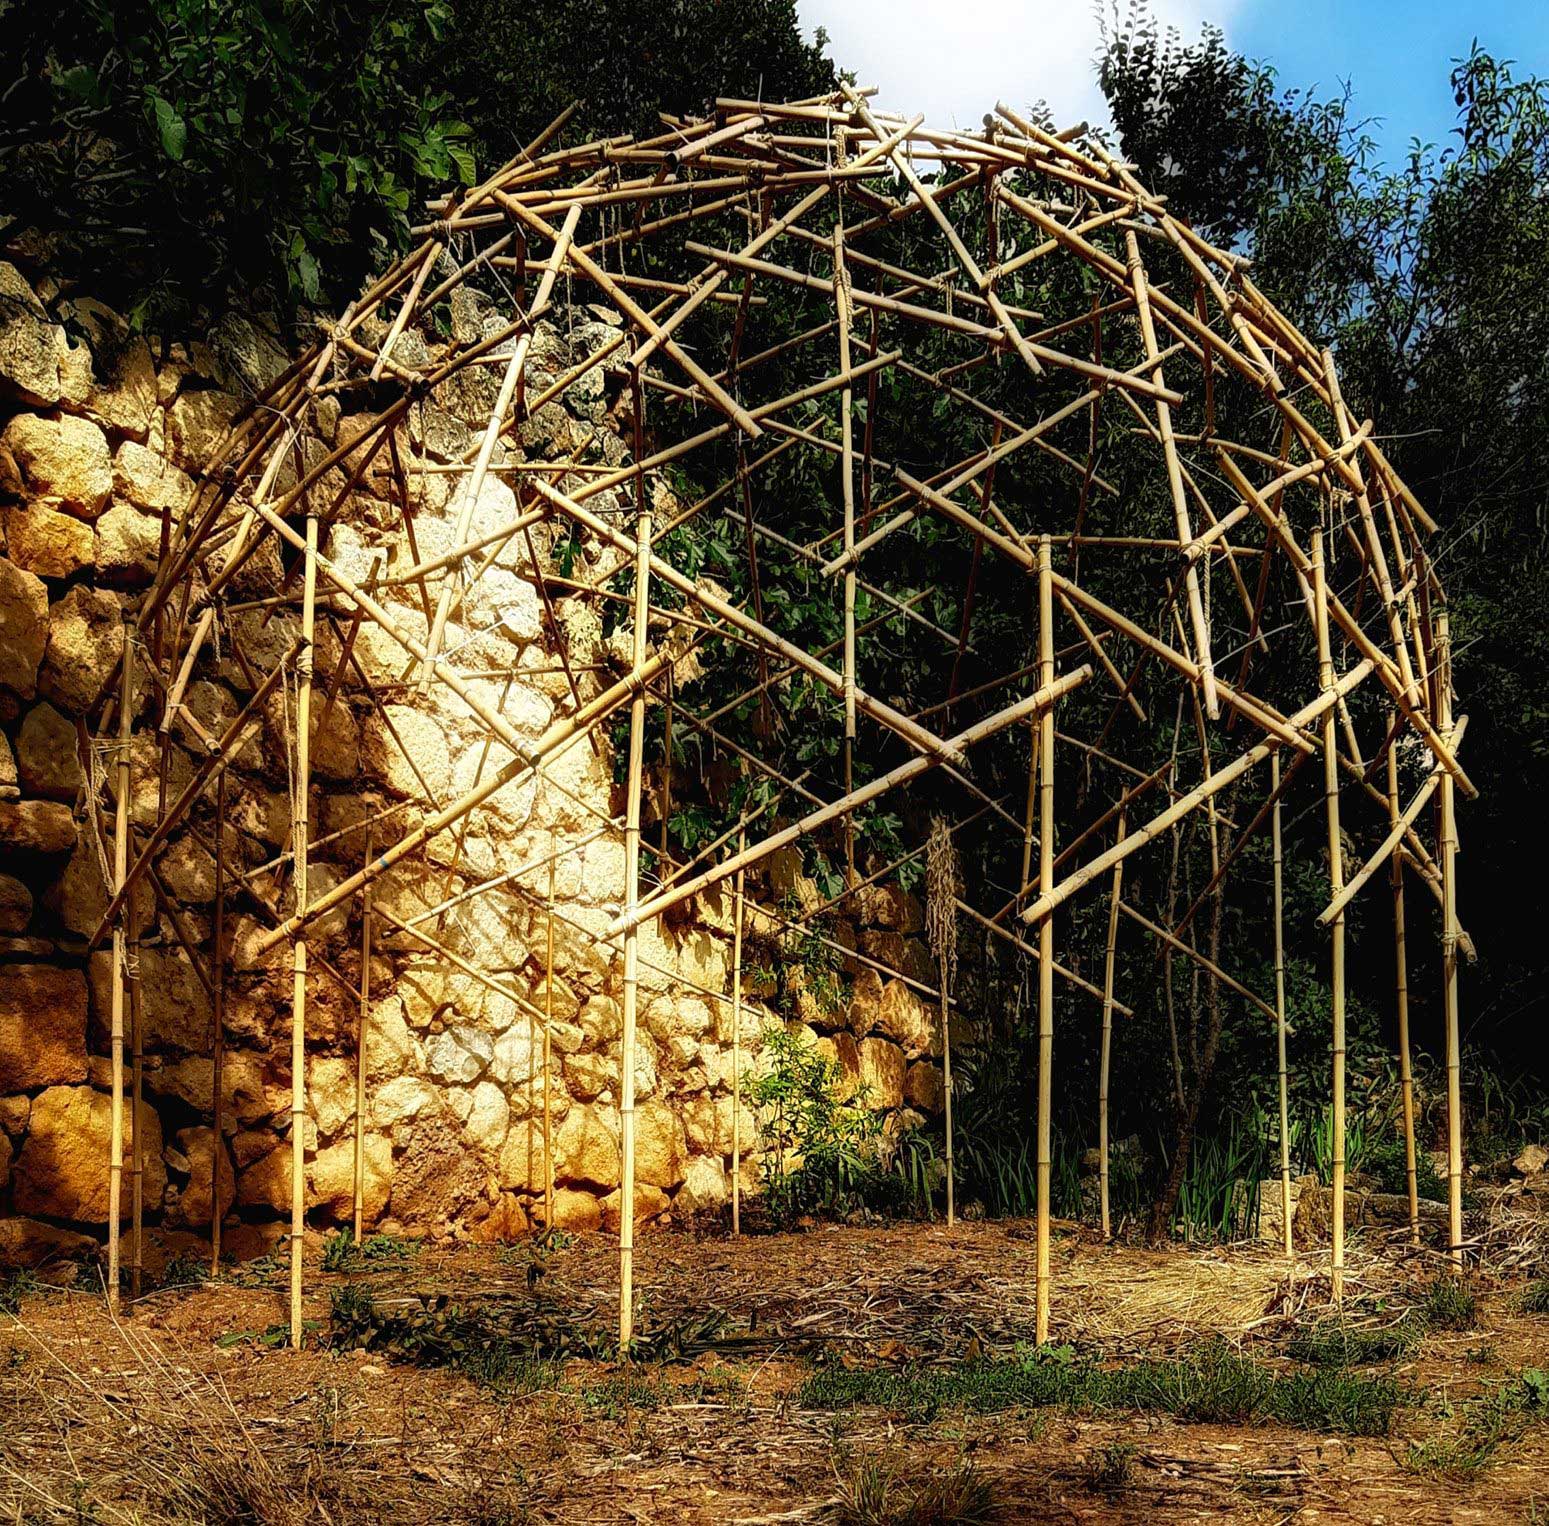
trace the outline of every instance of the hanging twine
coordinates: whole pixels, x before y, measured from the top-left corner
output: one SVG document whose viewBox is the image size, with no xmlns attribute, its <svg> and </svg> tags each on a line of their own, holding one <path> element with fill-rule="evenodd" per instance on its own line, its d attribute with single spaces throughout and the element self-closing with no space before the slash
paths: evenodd
<svg viewBox="0 0 1549 1526">
<path fill-rule="evenodd" d="M 959 887 L 959 877 L 957 855 L 951 834 L 943 817 L 934 815 L 927 847 L 926 881 L 927 885 L 926 930 L 930 945 L 938 960 L 945 963 L 949 977 L 955 974 L 957 961 L 957 929 L 956 900 Z"/>
</svg>

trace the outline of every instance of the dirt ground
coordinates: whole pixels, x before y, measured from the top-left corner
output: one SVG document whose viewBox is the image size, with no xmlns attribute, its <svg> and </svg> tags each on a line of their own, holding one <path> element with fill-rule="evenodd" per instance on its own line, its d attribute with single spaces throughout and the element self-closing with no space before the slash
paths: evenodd
<svg viewBox="0 0 1549 1526">
<path fill-rule="evenodd" d="M 422 1247 L 376 1270 L 324 1273 L 316 1246 L 307 1275 L 308 1350 L 289 1351 L 269 1332 L 286 1316 L 284 1267 L 262 1261 L 216 1283 L 149 1292 L 115 1324 L 84 1273 L 71 1287 L 23 1287 L 14 1315 L 0 1313 L 0 1520 L 20 1522 L 596 1522 L 751 1523 L 906 1519 L 858 1515 L 849 1504 L 863 1472 L 907 1483 L 968 1468 L 984 1488 L 993 1521 L 1521 1521 L 1549 1519 L 1549 1418 L 1515 1421 L 1481 1459 L 1419 1467 L 1413 1447 L 1455 1434 L 1472 1402 L 1528 1368 L 1549 1366 L 1549 1315 L 1519 1311 L 1523 1282 L 1475 1280 L 1479 1313 L 1472 1330 L 1433 1333 L 1389 1370 L 1407 1395 L 1384 1439 L 1321 1434 L 1273 1425 L 1187 1424 L 1165 1414 L 1088 1414 L 1053 1408 L 941 1413 L 924 1422 L 868 1405 L 835 1411 L 804 1408 L 797 1394 L 819 1360 L 914 1369 L 1024 1351 L 1033 1329 L 1031 1225 L 1007 1222 L 822 1228 L 786 1235 L 645 1235 L 636 1254 L 642 1331 L 663 1333 L 656 1358 L 629 1369 L 583 1356 L 549 1363 L 514 1391 L 490 1389 L 450 1367 L 414 1365 L 377 1351 L 328 1349 L 331 1291 L 359 1283 L 382 1309 L 419 1308 L 421 1299 L 540 1315 L 603 1334 L 615 1323 L 616 1244 L 593 1235 L 539 1253 L 529 1246 Z M 1114 1364 L 1225 1341 L 1246 1356 L 1284 1366 L 1286 1338 L 1326 1311 L 1326 1268 L 1314 1254 L 1294 1267 L 1262 1247 L 1154 1251 L 1102 1243 L 1072 1228 L 1056 1242 L 1052 1339 Z M 1372 1325 L 1397 1317 L 1435 1273 L 1423 1257 L 1357 1245 L 1348 1292 Z"/>
</svg>

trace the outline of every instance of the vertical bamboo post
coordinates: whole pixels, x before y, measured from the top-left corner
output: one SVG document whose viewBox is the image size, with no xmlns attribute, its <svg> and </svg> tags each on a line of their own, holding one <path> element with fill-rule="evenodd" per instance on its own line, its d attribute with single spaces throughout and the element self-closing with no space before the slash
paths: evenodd
<svg viewBox="0 0 1549 1526">
<path fill-rule="evenodd" d="M 144 1132 L 140 1126 L 143 1104 L 144 1045 L 143 1004 L 139 973 L 140 955 L 140 928 L 132 895 L 123 907 L 123 917 L 127 926 L 125 979 L 129 1006 L 132 1057 L 129 1113 L 131 1158 L 131 1233 L 130 1282 L 131 1298 L 138 1299 L 142 1290 L 143 1272 L 143 1248 Z"/>
<path fill-rule="evenodd" d="M 1291 1198 L 1287 1042 L 1283 908 L 1283 858 L 1280 754 L 1277 750 L 1271 753 L 1273 803 L 1272 811 L 1273 909 L 1273 932 L 1278 1085 L 1278 1116 L 1283 1250 L 1288 1259 L 1294 1258 Z"/>
<path fill-rule="evenodd" d="M 1052 1086 L 1054 934 L 1052 913 L 1044 916 L 1039 929 L 1038 1094 L 1037 1098 L 1036 1343 L 1044 1344 L 1048 1337 L 1050 1293 L 1050 1196 L 1052 1173 Z M 1038 759 L 1040 797 L 1039 884 L 1044 893 L 1053 885 L 1054 837 L 1054 710 L 1052 704 L 1040 715 Z M 1039 687 L 1049 687 L 1054 681 L 1051 545 L 1047 534 L 1041 535 L 1038 547 Z"/>
<path fill-rule="evenodd" d="M 1460 1277 L 1463 1271 L 1461 1072 L 1458 984 L 1458 955 L 1459 933 L 1456 900 L 1456 861 L 1458 849 L 1455 804 L 1455 784 L 1451 773 L 1443 768 L 1440 783 L 1440 852 L 1443 887 L 1443 948 L 1445 1055 L 1447 1078 L 1449 1258 L 1453 1274 Z M 1453 733 L 1451 660 L 1449 611 L 1444 606 L 1437 611 L 1436 622 L 1440 729 L 1443 741 L 1450 745 Z"/>
<path fill-rule="evenodd" d="M 1331 922 L 1332 1083 L 1331 1296 L 1335 1303 L 1342 1301 L 1344 1277 L 1345 1181 L 1345 920 L 1343 910 Z M 1337 896 L 1343 887 L 1342 849 L 1340 836 L 1338 762 L 1335 732 L 1335 706 L 1329 705 L 1320 719 L 1325 770 L 1325 798 L 1331 895 Z M 1311 554 L 1320 685 L 1326 695 L 1334 689 L 1334 676 L 1330 645 L 1322 527 L 1312 529 Z"/>
<path fill-rule="evenodd" d="M 111 1090 L 108 1245 L 108 1297 L 110 1309 L 116 1313 L 120 1303 L 121 1224 L 124 1127 L 124 1020 L 126 940 L 123 917 L 113 931 L 111 986 Z M 122 892 L 128 869 L 128 827 L 131 784 L 131 755 L 133 692 L 133 623 L 126 615 L 124 622 L 120 680 L 114 846 L 114 896 Z"/>
<path fill-rule="evenodd" d="M 734 1236 L 740 1235 L 741 1158 L 741 1044 L 742 972 L 745 868 L 739 867 L 735 881 L 732 992 L 732 1231 Z M 745 848 L 745 832 L 739 832 L 738 851 L 740 857 Z"/>
<path fill-rule="evenodd" d="M 542 1058 L 543 1078 L 544 1223 L 545 1233 L 553 1231 L 554 1174 L 552 1142 L 552 1041 L 554 962 L 554 912 L 557 853 L 551 840 L 548 876 L 546 918 L 545 997 L 545 1015 Z"/>
<path fill-rule="evenodd" d="M 372 881 L 367 880 L 362 893 L 361 966 L 356 1035 L 356 1073 L 353 1166 L 353 1239 L 356 1246 L 361 1243 L 363 1228 L 364 1172 L 364 1131 L 372 945 Z M 369 865 L 372 857 L 372 834 L 368 827 L 364 857 Z"/>
<path fill-rule="evenodd" d="M 855 546 L 855 515 L 853 441 L 853 389 L 847 380 L 841 390 L 840 407 L 841 445 L 841 478 L 843 513 L 843 546 L 846 557 L 843 593 L 844 629 L 843 663 L 844 705 L 844 790 L 847 795 L 853 790 L 853 760 L 857 726 L 856 687 L 857 650 L 855 621 L 857 574 L 853 555 Z M 851 299 L 846 261 L 842 216 L 833 229 L 834 287 L 837 317 L 840 370 L 847 378 L 851 368 Z M 854 815 L 846 815 L 844 824 L 847 874 L 846 887 L 855 882 Z"/>
<path fill-rule="evenodd" d="M 1410 1043 L 1405 904 L 1401 854 L 1396 846 L 1389 863 L 1392 889 L 1395 957 L 1395 984 L 1401 1087 L 1402 1121 L 1405 1152 L 1409 1223 L 1411 1244 L 1419 1245 L 1420 1241 L 1412 1059 Z M 1395 712 L 1394 731 L 1387 749 L 1387 788 L 1390 823 L 1396 826 L 1400 818 L 1398 771 L 1397 764 L 1398 718 Z"/>
<path fill-rule="evenodd" d="M 944 818 L 934 816 L 927 848 L 927 888 L 926 929 L 929 942 L 937 955 L 939 1020 L 942 1044 L 947 1226 L 955 1225 L 955 1179 L 950 1026 L 950 993 L 957 963 L 957 907 L 959 891 L 959 874 L 954 843 Z"/>
<path fill-rule="evenodd" d="M 222 1221 L 219 1166 L 224 1153 L 224 1101 L 223 1097 L 225 980 L 225 893 L 224 832 L 227 807 L 227 770 L 222 769 L 218 778 L 215 832 L 215 896 L 213 930 L 213 989 L 211 1194 L 210 1227 L 212 1276 L 218 1275 L 220 1266 Z"/>
<path fill-rule="evenodd" d="M 635 1051 L 638 1002 L 638 930 L 632 922 L 624 933 L 624 954 L 620 1102 L 621 1142 L 620 1257 L 620 1355 L 627 1358 L 633 1330 L 634 1179 L 635 1165 Z M 631 698 L 625 839 L 624 913 L 631 914 L 639 902 L 641 780 L 645 726 L 645 690 L 639 685 Z M 650 548 L 652 525 L 643 471 L 636 470 L 637 507 L 632 662 L 637 672 L 646 661 L 649 609 Z M 636 461 L 643 459 L 643 422 L 644 390 L 638 368 L 633 379 L 635 417 Z"/>
<path fill-rule="evenodd" d="M 1114 865 L 1105 954 L 1099 1084 L 1099 1188 L 1101 1232 L 1105 1240 L 1111 1239 L 1110 1181 L 1109 1096 L 1117 934 L 1124 862 L 1122 858 Z M 1123 843 L 1127 832 L 1126 811 L 1121 805 L 1117 822 L 1117 841 Z"/>
<path fill-rule="evenodd" d="M 291 1346 L 298 1349 L 302 1343 L 302 1283 L 306 1182 L 305 1177 L 305 1019 L 307 959 L 307 924 L 301 923 L 294 934 L 291 1039 L 292 1104 L 291 1109 L 291 1153 L 290 1290 L 289 1317 Z M 296 728 L 296 797 L 293 809 L 294 899 L 298 917 L 307 906 L 309 854 L 310 724 L 314 653 L 318 527 L 316 515 L 309 512 L 306 523 L 302 641 L 296 660 L 298 686 Z"/>
</svg>

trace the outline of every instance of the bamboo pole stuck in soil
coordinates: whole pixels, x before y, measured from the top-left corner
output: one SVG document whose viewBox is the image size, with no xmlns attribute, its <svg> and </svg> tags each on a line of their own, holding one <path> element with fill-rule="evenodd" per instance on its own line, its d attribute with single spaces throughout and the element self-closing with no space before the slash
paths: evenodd
<svg viewBox="0 0 1549 1526">
<path fill-rule="evenodd" d="M 1402 862 L 1396 845 L 1390 856 L 1395 959 L 1395 995 L 1401 1086 L 1401 1119 L 1404 1143 L 1410 1236 L 1412 1245 L 1420 1243 L 1416 1146 L 1414 1123 L 1414 1092 L 1410 1038 L 1405 906 Z M 1390 820 L 1396 827 L 1400 819 L 1396 736 L 1389 744 L 1386 751 L 1387 785 Z"/>
<path fill-rule="evenodd" d="M 1123 859 L 1114 866 L 1106 940 L 1099 1080 L 1099 1175 L 1100 1227 L 1104 1240 L 1111 1239 L 1110 1190 L 1109 1097 L 1117 933 L 1122 891 Z M 1127 830 L 1125 811 L 1121 808 L 1117 823 L 1116 840 L 1122 842 Z"/>
<path fill-rule="evenodd" d="M 1272 754 L 1272 841 L 1273 941 L 1277 1054 L 1279 1175 L 1280 1179 L 1283 1251 L 1288 1259 L 1294 1258 L 1289 1139 L 1289 1104 L 1283 903 L 1283 858 L 1280 756 Z"/>
<path fill-rule="evenodd" d="M 635 1056 L 638 1001 L 638 922 L 631 921 L 624 933 L 620 1096 L 621 1158 L 619 1250 L 620 1264 L 619 1334 L 621 1358 L 628 1358 L 633 1332 L 633 1274 L 635 1174 Z M 626 807 L 623 915 L 630 918 L 639 904 L 639 857 L 643 751 L 645 732 L 645 692 L 642 686 L 631 698 Z M 636 477 L 636 508 L 632 661 L 637 672 L 645 666 L 647 654 L 652 518 L 642 470 Z M 633 378 L 637 444 L 643 431 L 640 416 L 644 394 L 638 370 Z"/>
<path fill-rule="evenodd" d="M 368 881 L 362 888 L 360 991 L 355 1039 L 356 1058 L 353 1154 L 353 1243 L 359 1245 L 362 1239 L 364 1191 L 364 1143 L 372 946 L 372 884 Z M 364 856 L 368 863 L 372 856 L 372 834 L 368 826 Z"/>
<path fill-rule="evenodd" d="M 552 1137 L 552 1031 L 553 1019 L 555 895 L 557 860 L 551 853 L 549 860 L 546 905 L 545 993 L 542 1047 L 543 1086 L 542 1113 L 543 1139 L 544 1231 L 552 1236 L 555 1227 L 553 1213 L 554 1191 L 554 1171 Z"/>
<path fill-rule="evenodd" d="M 305 1020 L 306 1014 L 307 928 L 302 924 L 294 934 L 291 1027 L 291 1171 L 289 1339 L 292 1347 L 299 1349 L 303 1340 L 302 1298 L 306 1189 L 305 1149 L 306 1092 Z M 306 907 L 309 861 L 309 799 L 311 779 L 311 707 L 314 654 L 318 529 L 316 514 L 307 515 L 301 648 L 296 657 L 297 701 L 295 736 L 296 759 L 293 807 L 294 861 L 294 903 L 298 914 Z"/>
<path fill-rule="evenodd" d="M 1455 783 L 1451 772 L 1444 772 L 1440 789 L 1440 856 L 1443 882 L 1443 982 L 1447 1095 L 1449 1264 L 1455 1276 L 1463 1275 L 1462 1155 L 1462 1124 L 1458 970 L 1459 939 L 1458 934 L 1456 867 L 1458 848 L 1455 803 Z M 1449 611 L 1444 605 L 1436 612 L 1437 684 L 1440 730 L 1449 747 L 1453 732 L 1451 683 L 1452 679 Z"/>
<path fill-rule="evenodd" d="M 122 918 L 113 925 L 110 1023 L 111 1087 L 107 1289 L 110 1309 L 116 1313 L 120 1305 L 121 1224 L 124 1130 L 125 963 L 127 955 L 125 928 Z M 132 783 L 131 755 L 134 687 L 133 626 L 126 613 L 123 629 L 123 653 L 120 666 L 114 845 L 114 890 L 116 899 L 126 883 L 129 847 L 129 812 Z"/>
<path fill-rule="evenodd" d="M 210 1170 L 210 1231 L 212 1276 L 219 1274 L 223 1214 L 220 1189 L 220 1163 L 225 1157 L 224 1131 L 225 971 L 225 832 L 227 808 L 227 775 L 223 770 L 217 783 L 216 828 L 214 859 L 214 893 L 212 975 L 212 1128 Z"/>
<path fill-rule="evenodd" d="M 1044 917 L 1039 927 L 1038 1075 L 1036 1134 L 1036 1285 L 1035 1340 L 1040 1346 L 1047 1342 L 1050 1313 L 1050 1236 L 1052 1169 L 1052 1070 L 1054 1027 L 1054 931 L 1052 915 Z M 1038 759 L 1040 809 L 1039 822 L 1040 884 L 1047 888 L 1053 879 L 1055 820 L 1054 771 L 1055 722 L 1052 703 L 1040 715 Z M 1045 534 L 1038 542 L 1038 627 L 1040 688 L 1048 690 L 1054 683 L 1053 590 L 1050 538 Z"/>
<path fill-rule="evenodd" d="M 739 867 L 735 878 L 732 986 L 732 1175 L 731 1191 L 733 1236 L 740 1235 L 741 1183 L 741 1080 L 742 1046 L 741 1038 L 745 868 Z M 738 855 L 745 849 L 745 833 L 738 833 Z"/>
<path fill-rule="evenodd" d="M 1341 908 L 1330 921 L 1332 1056 L 1331 1099 L 1331 1296 L 1336 1305 L 1343 1300 L 1345 1263 L 1346 1075 L 1345 919 Z M 1339 788 L 1334 705 L 1324 710 L 1321 722 L 1327 831 L 1328 879 L 1336 903 L 1343 887 L 1343 858 L 1340 831 Z M 1310 553 L 1320 684 L 1324 696 L 1334 695 L 1335 684 L 1330 642 L 1322 526 L 1312 528 Z"/>
<path fill-rule="evenodd" d="M 954 841 L 943 817 L 934 817 L 927 849 L 927 936 L 938 962 L 938 1012 L 942 1050 L 942 1075 L 944 1110 L 947 1224 L 955 1225 L 955 1190 L 950 1021 L 950 991 L 957 964 L 957 903 L 960 878 Z"/>
</svg>

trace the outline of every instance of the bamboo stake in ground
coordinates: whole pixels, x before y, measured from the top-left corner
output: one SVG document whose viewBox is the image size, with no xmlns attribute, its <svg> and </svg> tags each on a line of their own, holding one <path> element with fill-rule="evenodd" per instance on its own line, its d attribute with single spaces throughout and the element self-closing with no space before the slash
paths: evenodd
<svg viewBox="0 0 1549 1526">
<path fill-rule="evenodd" d="M 1054 934 L 1052 914 L 1044 917 L 1039 928 L 1039 972 L 1036 1203 L 1036 1288 L 1035 1341 L 1042 1346 L 1048 1339 L 1050 1295 L 1050 1236 L 1052 1164 L 1052 1087 Z M 1046 893 L 1053 882 L 1055 817 L 1054 786 L 1055 713 L 1051 704 L 1040 714 L 1038 760 L 1040 799 L 1039 855 L 1039 883 Z M 1053 593 L 1050 539 L 1047 534 L 1039 537 L 1038 556 L 1039 687 L 1048 689 L 1054 681 Z"/>
<path fill-rule="evenodd" d="M 1331 921 L 1332 1086 L 1331 1297 L 1336 1304 L 1342 1301 L 1344 1280 L 1345 1144 L 1345 917 L 1342 909 Z M 1337 898 L 1344 885 L 1339 813 L 1339 784 L 1334 705 L 1323 712 L 1321 729 L 1325 768 L 1328 867 L 1331 895 Z M 1334 692 L 1334 674 L 1330 645 L 1322 527 L 1317 525 L 1312 531 L 1310 552 L 1321 691 L 1326 697 Z"/>
<path fill-rule="evenodd" d="M 1452 775 L 1444 770 L 1440 789 L 1440 855 L 1443 880 L 1443 954 L 1445 1053 L 1447 1084 L 1449 1259 L 1454 1276 L 1462 1276 L 1462 1146 L 1458 980 L 1458 923 L 1456 903 L 1456 859 L 1458 850 L 1455 805 L 1456 786 Z M 1444 606 L 1436 614 L 1437 676 L 1440 729 L 1449 746 L 1453 730 L 1451 684 L 1450 614 Z"/>
<path fill-rule="evenodd" d="M 550 853 L 546 913 L 545 991 L 542 1063 L 543 1077 L 544 1227 L 546 1233 L 553 1234 L 554 1173 L 552 1143 L 552 1043 L 554 964 L 554 910 L 557 855 Z"/>
<path fill-rule="evenodd" d="M 1272 755 L 1272 798 L 1273 921 L 1278 1087 L 1278 1116 L 1283 1250 L 1288 1259 L 1294 1256 L 1292 1221 L 1289 1141 L 1287 1039 L 1283 921 L 1283 869 L 1280 758 L 1278 752 Z"/>
<path fill-rule="evenodd" d="M 950 989 L 957 965 L 957 907 L 959 876 L 954 841 L 943 817 L 933 818 L 927 853 L 927 898 L 926 919 L 928 940 L 938 959 L 939 1018 L 942 1044 L 947 1224 L 955 1225 L 955 1190 L 950 1031 Z"/>
<path fill-rule="evenodd" d="M 627 1358 L 633 1333 L 633 1275 L 635 1136 L 635 1050 L 638 1001 L 638 924 L 630 919 L 624 931 L 620 1101 L 621 1144 L 619 1356 Z M 623 916 L 631 918 L 639 902 L 639 861 L 642 770 L 645 724 L 645 692 L 643 686 L 632 695 L 627 779 Z M 637 511 L 632 653 L 634 670 L 640 671 L 646 659 L 651 553 L 651 516 L 643 472 L 636 477 Z M 643 428 L 640 412 L 645 394 L 638 371 L 634 379 L 636 458 L 640 459 Z"/>
<path fill-rule="evenodd" d="M 307 931 L 304 925 L 297 927 L 294 939 L 291 1037 L 292 1104 L 291 1131 L 290 1302 L 290 1343 L 294 1349 L 302 1345 L 302 1282 L 305 1217 L 305 1105 L 306 1101 L 305 1034 Z M 308 855 L 309 851 L 310 721 L 314 651 L 318 528 L 316 514 L 307 515 L 301 650 L 297 655 L 296 778 L 293 808 L 295 913 L 299 916 L 307 905 Z"/>
<path fill-rule="evenodd" d="M 126 937 L 122 918 L 113 928 L 111 992 L 111 1093 L 108 1244 L 108 1296 L 110 1309 L 117 1313 L 120 1299 L 121 1219 L 124 1129 L 124 1020 Z M 128 870 L 128 818 L 131 787 L 131 739 L 133 696 L 133 623 L 124 619 L 119 701 L 114 846 L 114 896 L 122 890 Z"/>
<path fill-rule="evenodd" d="M 356 1042 L 356 1075 L 353 1166 L 353 1241 L 357 1245 L 361 1244 L 363 1224 L 364 1170 L 364 1133 L 372 935 L 372 883 L 367 881 L 362 892 L 360 996 L 357 1017 Z M 372 834 L 368 827 L 365 846 L 365 859 L 368 864 L 372 856 Z"/>
<path fill-rule="evenodd" d="M 1105 956 L 1099 1084 L 1099 1178 L 1100 1224 L 1104 1239 L 1111 1239 L 1110 1189 L 1109 1095 L 1117 929 L 1122 892 L 1123 859 L 1114 865 Z M 1117 841 L 1123 842 L 1127 828 L 1125 812 L 1121 807 L 1117 824 Z"/>
<path fill-rule="evenodd" d="M 224 1061 L 225 951 L 225 887 L 224 834 L 227 803 L 227 774 L 223 770 L 218 779 L 214 863 L 215 896 L 213 930 L 212 1063 L 212 1122 L 210 1204 L 211 1276 L 219 1274 L 221 1249 L 222 1209 L 220 1198 L 220 1163 L 225 1157 L 223 1079 Z"/>
<path fill-rule="evenodd" d="M 732 1230 L 734 1235 L 740 1235 L 741 1156 L 741 1049 L 742 967 L 745 869 L 739 868 L 735 879 L 732 991 Z M 739 833 L 738 846 L 739 855 L 745 848 L 745 833 Z"/>
<path fill-rule="evenodd" d="M 1412 1061 L 1410 1043 L 1404 886 L 1401 856 L 1396 846 L 1391 856 L 1391 874 L 1395 955 L 1395 988 L 1400 1068 L 1402 1121 L 1405 1150 L 1409 1221 L 1411 1244 L 1420 1243 Z M 1387 786 L 1390 822 L 1396 827 L 1400 819 L 1397 758 L 1398 719 L 1395 713 L 1394 731 L 1387 748 Z"/>
</svg>

